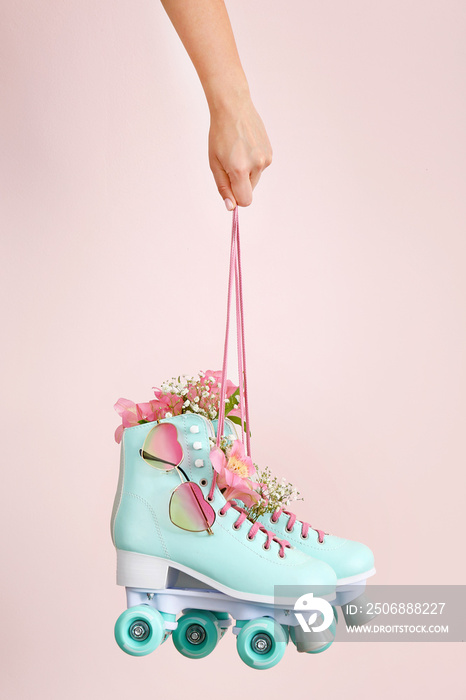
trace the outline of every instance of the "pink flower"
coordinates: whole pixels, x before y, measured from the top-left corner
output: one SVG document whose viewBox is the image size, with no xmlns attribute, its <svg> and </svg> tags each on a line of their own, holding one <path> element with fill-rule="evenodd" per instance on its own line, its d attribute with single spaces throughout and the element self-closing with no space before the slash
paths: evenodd
<svg viewBox="0 0 466 700">
<path fill-rule="evenodd" d="M 183 398 L 176 394 L 170 393 L 165 393 L 158 389 L 155 389 L 154 393 L 158 401 L 164 404 L 166 412 L 170 412 L 172 416 L 178 415 L 182 414 Z"/>
<path fill-rule="evenodd" d="M 245 453 L 243 444 L 239 440 L 235 440 L 227 458 L 221 448 L 215 447 L 210 451 L 210 459 L 215 470 L 218 474 L 217 481 L 219 488 L 225 489 L 224 495 L 227 500 L 237 498 L 243 501 L 246 506 L 250 507 L 260 500 L 260 495 L 253 489 L 257 485 L 248 478 L 255 473 L 255 469 L 251 459 Z"/>
<path fill-rule="evenodd" d="M 199 407 L 209 412 L 213 409 L 218 416 L 219 406 L 219 401 L 221 389 L 222 375 L 222 371 L 206 370 L 195 385 L 199 398 Z M 237 387 L 230 380 L 226 380 L 226 398 L 228 399 L 236 391 Z M 209 396 L 201 395 L 207 391 Z"/>
<path fill-rule="evenodd" d="M 121 442 L 123 432 L 124 428 L 132 427 L 145 422 L 150 422 L 164 418 L 166 414 L 170 409 L 168 402 L 157 400 L 152 400 L 146 403 L 135 404 L 135 403 L 121 397 L 114 406 L 115 409 L 122 418 L 122 424 L 115 430 L 115 439 L 117 443 Z"/>
<path fill-rule="evenodd" d="M 203 377 L 201 377 L 201 383 L 204 387 L 207 385 L 211 387 L 211 391 L 215 394 L 220 394 L 223 373 L 221 370 L 215 371 L 210 370 L 206 370 Z M 237 388 L 231 381 L 227 379 L 226 384 L 226 397 L 228 398 L 234 393 Z"/>
<path fill-rule="evenodd" d="M 255 468 L 251 458 L 246 455 L 243 443 L 239 440 L 235 440 L 233 443 L 229 453 L 227 468 L 242 477 L 247 477 L 255 475 Z"/>
</svg>

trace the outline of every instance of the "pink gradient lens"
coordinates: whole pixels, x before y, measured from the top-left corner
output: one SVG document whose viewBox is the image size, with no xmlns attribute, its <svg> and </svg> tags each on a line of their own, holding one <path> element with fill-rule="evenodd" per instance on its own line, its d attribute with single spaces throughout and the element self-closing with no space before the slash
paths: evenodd
<svg viewBox="0 0 466 700">
<path fill-rule="evenodd" d="M 183 458 L 183 453 L 181 445 L 178 441 L 177 429 L 172 423 L 161 423 L 153 427 L 146 437 L 141 453 L 144 460 L 151 466 L 157 469 L 162 470 L 169 471 L 180 465 Z"/>
<path fill-rule="evenodd" d="M 206 501 L 202 492 L 199 486 L 192 482 L 183 482 L 172 494 L 169 507 L 170 518 L 173 524 L 185 530 L 193 532 L 202 532 L 210 529 L 215 520 L 215 513 L 211 505 Z"/>
</svg>

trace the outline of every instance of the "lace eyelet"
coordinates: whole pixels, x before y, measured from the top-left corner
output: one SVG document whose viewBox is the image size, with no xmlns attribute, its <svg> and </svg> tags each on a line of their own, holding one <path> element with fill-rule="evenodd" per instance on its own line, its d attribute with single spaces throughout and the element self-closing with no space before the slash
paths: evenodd
<svg viewBox="0 0 466 700">
<path fill-rule="evenodd" d="M 321 541 L 318 537 L 318 543 L 322 545 L 323 543 L 324 545 L 324 540 L 322 539 Z"/>
<path fill-rule="evenodd" d="M 202 486 L 206 486 L 208 483 L 207 479 L 204 478 L 200 480 L 199 484 Z"/>
<path fill-rule="evenodd" d="M 277 521 L 273 519 L 273 514 L 269 519 L 271 524 L 275 525 Z"/>
<path fill-rule="evenodd" d="M 301 532 L 300 538 L 304 540 L 307 540 L 309 538 L 309 534 L 303 535 Z"/>
<path fill-rule="evenodd" d="M 236 523 L 233 523 L 232 528 L 237 531 L 239 530 L 241 526 L 237 526 Z"/>
<path fill-rule="evenodd" d="M 266 551 L 269 551 L 270 550 L 270 546 L 266 546 L 266 543 L 265 543 L 263 544 L 262 545 L 262 549 Z"/>
<path fill-rule="evenodd" d="M 281 554 L 279 550 L 278 556 L 282 559 L 286 558 L 286 554 Z"/>
<path fill-rule="evenodd" d="M 209 503 L 213 502 L 214 500 L 214 498 L 209 498 L 211 497 L 207 496 L 206 499 Z"/>
<path fill-rule="evenodd" d="M 285 531 L 288 533 L 292 533 L 293 532 L 293 528 L 289 529 L 288 527 L 285 527 Z"/>
<path fill-rule="evenodd" d="M 226 512 L 222 512 L 222 510 L 221 508 L 218 512 L 218 516 L 220 517 L 224 517 L 228 514 Z"/>
<path fill-rule="evenodd" d="M 254 539 L 254 537 L 250 537 L 248 533 L 247 538 L 249 541 L 253 541 Z"/>
</svg>

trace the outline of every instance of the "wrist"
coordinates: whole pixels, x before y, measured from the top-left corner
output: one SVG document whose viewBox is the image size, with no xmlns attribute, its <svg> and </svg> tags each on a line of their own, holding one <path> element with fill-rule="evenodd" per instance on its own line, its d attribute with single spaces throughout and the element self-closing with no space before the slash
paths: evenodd
<svg viewBox="0 0 466 700">
<path fill-rule="evenodd" d="M 211 116 L 226 113 L 237 112 L 239 106 L 251 101 L 251 97 L 248 84 L 246 78 L 243 73 L 243 77 L 233 78 L 229 77 L 213 79 L 209 81 L 203 86 Z"/>
</svg>

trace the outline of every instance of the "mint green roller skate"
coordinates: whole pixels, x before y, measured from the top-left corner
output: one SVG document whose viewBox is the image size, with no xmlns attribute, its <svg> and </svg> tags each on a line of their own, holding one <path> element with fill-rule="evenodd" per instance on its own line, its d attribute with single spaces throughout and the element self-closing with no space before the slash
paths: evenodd
<svg viewBox="0 0 466 700">
<path fill-rule="evenodd" d="M 334 605 L 341 606 L 346 623 L 352 626 L 363 624 L 367 622 L 376 615 L 369 615 L 365 592 L 366 580 L 375 574 L 374 557 L 370 548 L 359 542 L 328 534 L 319 529 L 312 527 L 309 523 L 298 520 L 295 514 L 287 510 L 279 508 L 271 515 L 263 515 L 258 518 L 259 522 L 272 528 L 278 537 L 286 537 L 290 544 L 313 557 L 332 566 L 337 576 L 337 585 Z"/>
<path fill-rule="evenodd" d="M 212 652 L 231 623 L 230 615 L 236 620 L 233 631 L 237 636 L 238 653 L 245 663 L 256 669 L 266 669 L 276 664 L 284 654 L 290 628 L 299 626 L 293 611 L 295 600 L 275 596 L 274 586 L 306 586 L 314 596 L 332 599 L 335 594 L 336 575 L 328 564 L 308 556 L 279 538 L 259 523 L 251 523 L 236 502 L 226 500 L 217 486 L 210 455 L 214 435 L 212 424 L 202 416 L 188 413 L 127 428 L 123 432 L 119 481 L 111 521 L 112 538 L 117 551 L 117 584 L 126 587 L 128 609 L 119 617 L 115 626 L 115 638 L 122 650 L 131 655 L 141 656 L 152 652 L 171 635 L 176 649 L 187 658 L 202 658 Z M 312 611 L 312 602 L 302 610 Z M 300 638 L 300 632 L 296 630 L 295 638 Z"/>
<path fill-rule="evenodd" d="M 336 597 L 332 604 L 341 606 L 345 620 L 348 625 L 358 625 L 369 621 L 375 615 L 369 615 L 366 609 L 365 586 L 367 579 L 375 574 L 373 552 L 364 544 L 325 533 L 325 532 L 297 519 L 296 515 L 285 509 L 279 508 L 274 512 L 259 516 L 258 520 L 265 527 L 271 528 L 277 537 L 285 539 L 293 546 L 311 556 L 330 565 L 334 570 L 337 577 Z M 227 418 L 225 418 L 223 435 L 233 440 L 238 440 L 237 430 L 234 424 Z M 213 420 L 214 432 L 217 428 L 217 421 Z"/>
</svg>

